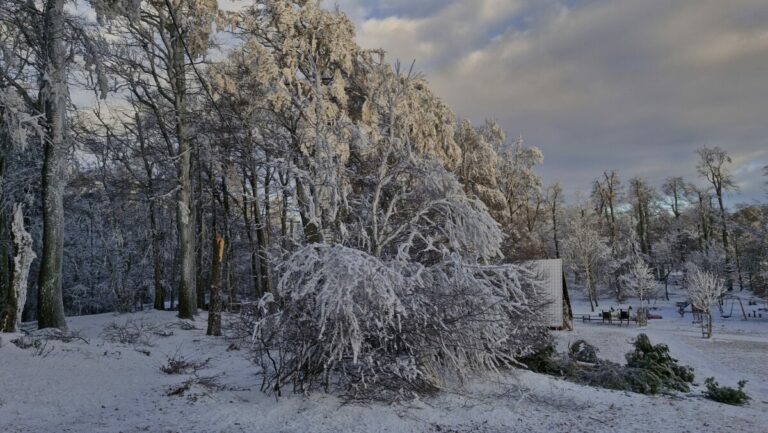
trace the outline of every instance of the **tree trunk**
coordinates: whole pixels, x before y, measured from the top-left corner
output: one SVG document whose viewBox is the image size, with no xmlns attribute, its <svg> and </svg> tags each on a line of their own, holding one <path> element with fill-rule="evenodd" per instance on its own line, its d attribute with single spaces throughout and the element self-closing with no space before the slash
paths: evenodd
<svg viewBox="0 0 768 433">
<path fill-rule="evenodd" d="M 743 291 L 744 285 L 742 269 L 740 253 L 738 245 L 738 237 L 734 237 L 733 240 L 735 264 L 736 264 L 737 275 L 740 291 Z"/>
<path fill-rule="evenodd" d="M 555 203 L 552 208 L 552 214 L 553 234 L 555 250 L 555 256 L 558 260 L 560 257 L 560 251 L 558 235 L 557 207 Z"/>
<path fill-rule="evenodd" d="M 271 292 L 272 288 L 272 282 L 269 261 L 268 250 L 271 244 L 271 233 L 272 235 L 271 218 L 270 185 L 274 173 L 267 166 L 264 181 L 264 204 L 265 208 L 264 213 L 263 236 L 264 242 L 262 246 L 262 254 L 263 260 L 261 260 L 264 283 L 263 288 L 264 292 Z"/>
<path fill-rule="evenodd" d="M 258 196 L 258 182 L 255 167 L 252 167 L 250 181 L 253 197 L 251 211 L 253 218 L 256 231 L 258 253 L 259 275 L 259 296 L 271 291 L 268 260 L 268 237 L 265 223 L 262 219 L 261 211 Z"/>
<path fill-rule="evenodd" d="M 250 277 L 252 285 L 252 292 L 254 295 L 258 295 L 260 288 L 260 281 L 258 265 L 258 257 L 257 248 L 253 232 L 251 220 L 249 216 L 249 206 L 245 194 L 243 197 L 241 210 L 242 210 L 246 234 L 248 241 L 250 256 Z M 244 169 L 242 182 L 243 192 L 247 191 L 247 184 L 245 178 L 245 171 Z"/>
<path fill-rule="evenodd" d="M 222 195 L 222 199 L 224 218 L 223 222 L 224 226 L 224 236 L 225 250 L 223 268 L 224 279 L 225 283 L 224 284 L 228 297 L 228 306 L 229 310 L 236 299 L 235 286 L 232 284 L 231 277 L 231 263 L 232 265 L 231 254 L 232 250 L 230 246 L 232 237 L 230 222 L 229 223 L 230 213 L 229 194 L 225 174 L 222 174 L 221 181 Z"/>
<path fill-rule="evenodd" d="M 596 300 L 594 300 L 594 299 L 592 287 L 592 278 L 588 270 L 585 275 L 585 282 L 587 289 L 589 299 L 590 303 L 591 312 L 595 312 Z"/>
<path fill-rule="evenodd" d="M 165 295 L 162 283 L 162 255 L 159 228 L 157 226 L 157 221 L 155 203 L 150 199 L 149 209 L 150 215 L 153 257 L 153 270 L 154 292 L 154 308 L 157 310 L 165 310 Z"/>
<path fill-rule="evenodd" d="M 25 230 L 23 217 L 22 206 L 17 204 L 14 209 L 12 228 L 14 248 L 14 261 L 11 278 L 11 283 L 4 307 L 0 313 L 0 332 L 14 332 L 21 321 L 22 313 L 26 300 L 29 270 L 32 262 L 36 257 L 33 248 L 32 236 Z"/>
<path fill-rule="evenodd" d="M 66 78 L 66 48 L 64 42 L 65 27 L 64 12 L 64 0 L 49 0 L 45 3 L 44 18 L 44 58 L 45 68 L 41 81 L 42 85 L 40 90 L 45 117 L 46 137 L 45 136 L 42 181 L 43 232 L 42 241 L 42 253 L 38 283 L 38 296 L 37 315 L 39 328 L 66 328 L 63 303 L 62 285 L 63 237 L 63 197 L 65 182 L 65 152 L 67 83 Z"/>
<path fill-rule="evenodd" d="M 721 220 L 722 241 L 725 253 L 725 262 L 727 287 L 729 291 L 733 291 L 733 280 L 730 257 L 729 245 L 729 241 L 727 229 L 726 214 L 724 206 L 721 187 L 716 190 L 719 207 Z"/>
<path fill-rule="evenodd" d="M 10 244 L 5 215 L 5 211 L 3 203 L 2 190 L 0 190 L 0 311 L 2 311 L 10 289 L 10 268 L 9 264 L 10 256 L 9 250 Z M 0 170 L 2 170 L 2 155 L 0 155 Z M 2 186 L 2 173 L 0 173 L 0 189 Z"/>
<path fill-rule="evenodd" d="M 299 206 L 299 212 L 305 236 L 308 243 L 320 243 L 322 240 L 318 226 L 310 220 L 306 210 L 309 205 L 306 200 L 306 192 L 303 184 L 298 178 L 295 179 L 296 185 L 296 193 Z"/>
<path fill-rule="evenodd" d="M 196 211 L 195 226 L 196 240 L 195 238 L 196 252 L 196 303 L 199 308 L 205 309 L 205 287 L 203 271 L 203 252 L 202 241 L 205 237 L 205 230 L 203 218 L 203 185 L 202 176 L 203 170 L 200 158 L 199 148 L 196 147 L 194 154 L 194 165 L 197 176 L 197 182 L 195 182 L 194 190 L 195 198 L 193 199 Z"/>
<path fill-rule="evenodd" d="M 281 230 L 282 244 L 283 248 L 287 248 L 288 243 L 287 239 L 288 235 L 288 200 L 289 196 L 288 189 L 289 180 L 287 170 L 285 175 L 280 175 L 280 181 L 282 188 L 281 204 L 280 213 Z"/>
<path fill-rule="evenodd" d="M 6 165 L 6 157 L 7 153 L 10 149 L 9 137 L 5 134 L 4 127 L 0 124 L 0 155 L 0 310 L 1 312 L 10 286 L 10 267 L 9 263 L 10 257 L 10 243 L 9 234 L 6 219 L 4 184 Z M 3 119 L 0 116 L 0 123 Z"/>
<path fill-rule="evenodd" d="M 179 284 L 179 317 L 185 319 L 192 319 L 197 312 L 196 289 L 195 211 L 192 197 L 193 191 L 193 185 L 191 175 L 191 158 L 192 148 L 186 131 L 186 71 L 183 44 L 178 34 L 173 37 L 173 57 L 174 107 L 176 118 L 176 132 L 178 143 L 178 155 L 179 159 L 178 176 L 179 189 L 178 196 L 178 224 L 181 274 Z"/>
<path fill-rule="evenodd" d="M 221 282 L 221 267 L 224 256 L 224 241 L 214 229 L 214 237 L 212 249 L 212 265 L 211 274 L 209 314 L 208 318 L 207 335 L 217 336 L 221 336 L 221 309 L 222 309 L 220 292 Z"/>
</svg>

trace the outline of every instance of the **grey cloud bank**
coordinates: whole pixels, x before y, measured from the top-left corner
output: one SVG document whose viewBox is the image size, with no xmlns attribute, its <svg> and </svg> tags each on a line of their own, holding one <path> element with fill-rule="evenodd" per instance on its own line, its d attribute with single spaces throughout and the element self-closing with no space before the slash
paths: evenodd
<svg viewBox="0 0 768 433">
<path fill-rule="evenodd" d="M 561 1 L 543 0 L 451 0 L 426 2 L 343 0 L 337 3 L 357 24 L 359 42 L 366 47 L 383 47 L 392 59 L 415 60 L 437 91 L 460 115 L 478 121 L 488 117 L 497 118 L 511 135 L 523 134 L 528 144 L 542 148 L 547 159 L 541 170 L 547 181 L 562 180 L 569 193 L 589 189 L 591 181 L 606 169 L 618 169 L 623 177 L 642 175 L 658 186 L 665 176 L 680 175 L 695 180 L 695 149 L 705 145 L 722 147 L 733 155 L 735 176 L 741 188 L 729 201 L 746 203 L 765 194 L 761 167 L 768 164 L 768 4 L 765 0 L 716 1 L 620 0 Z"/>
</svg>

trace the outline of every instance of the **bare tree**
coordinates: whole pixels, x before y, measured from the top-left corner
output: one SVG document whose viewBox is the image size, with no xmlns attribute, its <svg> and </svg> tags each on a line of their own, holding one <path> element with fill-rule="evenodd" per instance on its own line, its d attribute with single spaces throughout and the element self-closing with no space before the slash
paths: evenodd
<svg viewBox="0 0 768 433">
<path fill-rule="evenodd" d="M 682 208 L 685 203 L 685 198 L 687 185 L 682 177 L 668 177 L 662 187 L 662 192 L 667 196 L 670 201 L 669 205 L 675 219 L 678 220 L 682 213 Z"/>
<path fill-rule="evenodd" d="M 602 179 L 595 180 L 593 191 L 593 200 L 597 206 L 598 215 L 603 215 L 608 226 L 609 240 L 612 252 L 615 253 L 617 246 L 617 214 L 616 207 L 620 199 L 621 187 L 621 183 L 617 171 L 613 170 L 603 172 Z"/>
<path fill-rule="evenodd" d="M 558 181 L 549 188 L 549 195 L 548 193 L 551 220 L 553 235 L 553 240 L 555 251 L 555 257 L 560 258 L 559 222 L 560 208 L 563 202 L 562 191 L 562 187 Z"/>
<path fill-rule="evenodd" d="M 728 233 L 726 211 L 724 204 L 724 193 L 727 191 L 738 189 L 727 167 L 732 161 L 727 152 L 717 147 L 712 148 L 704 147 L 697 152 L 700 158 L 697 168 L 700 175 L 705 178 L 711 184 L 718 202 L 719 208 L 721 228 L 722 242 L 726 253 L 725 258 L 727 277 L 727 286 L 730 291 L 733 287 L 733 279 L 729 269 L 730 265 L 729 238 Z"/>
<path fill-rule="evenodd" d="M 610 250 L 606 245 L 604 239 L 594 227 L 595 222 L 585 209 L 581 209 L 579 217 L 574 218 L 570 221 L 568 235 L 564 241 L 564 249 L 573 269 L 583 281 L 584 289 L 589 298 L 591 310 L 594 311 L 595 306 L 599 306 L 597 287 L 600 277 L 600 271 L 601 267 L 610 255 Z"/>
<path fill-rule="evenodd" d="M 651 244 L 649 239 L 650 235 L 650 231 L 649 227 L 651 214 L 650 210 L 654 193 L 653 191 L 644 179 L 637 177 L 630 180 L 630 192 L 633 197 L 633 205 L 635 217 L 637 222 L 636 229 L 642 253 L 646 255 L 650 253 Z"/>
</svg>

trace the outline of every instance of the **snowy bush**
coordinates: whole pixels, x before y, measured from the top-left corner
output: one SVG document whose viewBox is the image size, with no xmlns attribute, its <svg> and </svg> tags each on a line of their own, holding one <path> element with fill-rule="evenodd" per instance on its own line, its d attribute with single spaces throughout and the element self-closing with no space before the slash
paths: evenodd
<svg viewBox="0 0 768 433">
<path fill-rule="evenodd" d="M 598 358 L 596 354 L 598 350 L 583 340 L 578 340 L 570 346 L 568 354 L 556 354 L 552 345 L 536 354 L 525 359 L 526 365 L 534 371 L 561 377 L 576 383 L 608 389 L 629 391 L 645 394 L 655 394 L 667 390 L 687 392 L 694 377 L 692 368 L 679 365 L 676 360 L 670 356 L 668 347 L 663 344 L 653 345 L 645 334 L 639 334 L 633 343 L 634 350 L 626 354 L 627 363 L 624 365 Z"/>
<path fill-rule="evenodd" d="M 598 349 L 584 340 L 578 340 L 572 344 L 569 349 L 569 353 L 572 358 L 577 361 L 591 363 L 596 363 L 598 359 L 597 355 Z"/>
<path fill-rule="evenodd" d="M 647 371 L 660 380 L 661 387 L 686 392 L 689 390 L 689 384 L 694 380 L 693 369 L 690 367 L 678 365 L 677 360 L 670 356 L 668 346 L 664 344 L 653 345 L 646 334 L 639 334 L 634 342 L 634 351 L 630 352 L 626 355 L 627 366 L 631 368 L 638 368 Z"/>
<path fill-rule="evenodd" d="M 706 397 L 718 402 L 734 405 L 742 405 L 747 403 L 751 398 L 743 391 L 747 381 L 743 380 L 738 382 L 738 388 L 736 388 L 721 386 L 715 381 L 714 377 L 710 377 L 705 380 L 705 384 L 707 389 L 705 393 Z"/>
<path fill-rule="evenodd" d="M 515 365 L 517 357 L 527 355 L 534 344 L 546 331 L 536 320 L 527 301 L 526 291 L 534 290 L 533 284 L 524 284 L 524 279 L 531 277 L 525 270 L 514 266 L 489 266 L 467 265 L 456 255 L 450 255 L 440 264 L 428 267 L 413 263 L 387 262 L 361 251 L 341 246 L 309 245 L 299 250 L 283 264 L 274 296 L 269 293 L 262 301 L 263 316 L 255 325 L 253 338 L 264 373 L 264 390 L 279 393 L 288 384 L 296 391 L 307 392 L 319 385 L 327 389 L 336 384 L 355 396 L 388 399 L 409 398 L 416 394 L 440 388 L 472 371 L 492 370 Z"/>
</svg>

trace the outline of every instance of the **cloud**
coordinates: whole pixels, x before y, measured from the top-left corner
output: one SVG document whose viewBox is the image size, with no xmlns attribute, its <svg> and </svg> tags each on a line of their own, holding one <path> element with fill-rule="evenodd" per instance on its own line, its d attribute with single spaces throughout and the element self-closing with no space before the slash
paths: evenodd
<svg viewBox="0 0 768 433">
<path fill-rule="evenodd" d="M 704 145 L 718 145 L 734 155 L 734 172 L 742 188 L 738 201 L 764 197 L 758 170 L 744 168 L 768 164 L 768 85 L 768 8 L 763 0 L 692 0 L 671 2 L 667 0 L 510 0 L 378 1 L 366 0 L 343 0 L 340 5 L 358 25 L 358 40 L 364 47 L 382 47 L 390 53 L 390 59 L 417 60 L 417 66 L 426 73 L 438 93 L 462 116 L 474 119 L 497 118 L 512 135 L 523 134 L 529 144 L 542 148 L 546 158 L 542 171 L 547 181 L 562 180 L 572 191 L 589 188 L 589 183 L 605 169 L 618 169 L 623 176 L 643 175 L 658 185 L 668 175 L 682 175 L 695 180 L 695 150 Z"/>
</svg>

